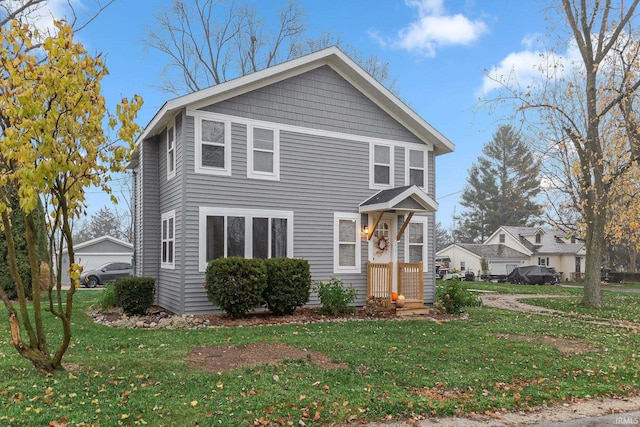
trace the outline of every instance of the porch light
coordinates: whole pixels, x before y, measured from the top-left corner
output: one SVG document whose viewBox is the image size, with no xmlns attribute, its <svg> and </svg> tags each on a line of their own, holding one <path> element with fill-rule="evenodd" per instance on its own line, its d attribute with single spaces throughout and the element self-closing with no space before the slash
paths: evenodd
<svg viewBox="0 0 640 427">
<path fill-rule="evenodd" d="M 368 236 L 369 230 L 368 225 L 365 225 L 364 228 L 363 233 Z"/>
</svg>

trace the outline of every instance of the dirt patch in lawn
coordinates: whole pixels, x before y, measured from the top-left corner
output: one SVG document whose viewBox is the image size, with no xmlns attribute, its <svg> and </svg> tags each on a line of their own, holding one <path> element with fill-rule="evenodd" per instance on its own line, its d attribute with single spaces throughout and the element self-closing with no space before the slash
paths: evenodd
<svg viewBox="0 0 640 427">
<path fill-rule="evenodd" d="M 581 341 L 548 337 L 543 337 L 527 336 L 511 334 L 496 334 L 497 339 L 512 340 L 530 342 L 537 342 L 550 345 L 556 347 L 561 354 L 570 355 L 580 354 L 586 352 L 599 350 L 598 348 L 589 344 L 581 342 Z"/>
<path fill-rule="evenodd" d="M 334 362 L 331 357 L 316 351 L 311 351 L 279 343 L 255 343 L 245 346 L 231 346 L 227 345 L 215 346 L 203 346 L 192 348 L 187 359 L 189 364 L 214 373 L 219 373 L 231 371 L 241 367 L 265 365 L 279 365 L 285 360 L 300 360 L 314 364 L 326 370 L 346 368 L 348 364 Z"/>
</svg>

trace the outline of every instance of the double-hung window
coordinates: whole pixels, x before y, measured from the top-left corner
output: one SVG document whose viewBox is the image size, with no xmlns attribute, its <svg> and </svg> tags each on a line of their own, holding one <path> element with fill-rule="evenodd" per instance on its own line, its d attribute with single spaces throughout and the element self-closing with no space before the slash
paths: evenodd
<svg viewBox="0 0 640 427">
<path fill-rule="evenodd" d="M 166 154 L 167 164 L 167 179 L 172 179 L 175 175 L 176 161 L 175 148 L 176 144 L 175 137 L 175 125 L 172 123 L 167 126 L 166 136 L 167 148 Z"/>
<path fill-rule="evenodd" d="M 418 150 L 410 148 L 406 150 L 406 155 L 405 164 L 407 165 L 406 169 L 405 180 L 408 185 L 415 185 L 421 188 L 426 188 L 426 160 L 427 150 Z"/>
<path fill-rule="evenodd" d="M 423 268 L 427 269 L 427 265 L 424 261 L 426 260 L 426 240 L 427 218 L 417 217 L 414 216 L 409 224 L 405 233 L 405 258 L 406 262 L 414 263 L 423 262 Z"/>
<path fill-rule="evenodd" d="M 218 118 L 214 115 L 200 113 L 195 115 L 195 172 L 200 173 L 219 175 L 231 175 L 231 135 L 230 122 Z"/>
<path fill-rule="evenodd" d="M 173 269 L 175 266 L 175 262 L 174 258 L 175 254 L 175 210 L 173 210 L 162 214 L 161 219 L 161 268 Z"/>
<path fill-rule="evenodd" d="M 277 180 L 279 179 L 279 133 L 277 129 L 258 126 L 249 125 L 247 134 L 248 138 L 247 175 L 251 178 Z"/>
<path fill-rule="evenodd" d="M 248 258 L 262 258 L 293 257 L 293 213 L 289 211 L 276 211 L 244 209 L 214 208 L 200 207 L 200 271 L 204 271 L 208 262 L 217 258 L 237 256 Z"/>
<path fill-rule="evenodd" d="M 370 144 L 370 187 L 376 189 L 389 188 L 393 186 L 393 175 L 394 171 L 393 164 L 393 146 L 389 145 L 379 144 Z"/>
<path fill-rule="evenodd" d="M 356 213 L 334 213 L 334 273 L 347 272 L 360 273 L 361 269 L 361 246 L 359 237 L 360 233 L 360 215 Z"/>
</svg>

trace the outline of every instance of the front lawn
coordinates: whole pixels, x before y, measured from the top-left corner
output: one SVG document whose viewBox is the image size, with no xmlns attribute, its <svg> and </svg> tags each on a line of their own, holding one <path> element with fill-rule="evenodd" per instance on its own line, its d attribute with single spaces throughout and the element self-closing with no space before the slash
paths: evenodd
<svg viewBox="0 0 640 427">
<path fill-rule="evenodd" d="M 574 319 L 533 315 L 481 307 L 469 309 L 469 319 L 439 324 L 428 320 L 384 320 L 187 330 L 114 329 L 93 323 L 84 310 L 98 301 L 100 291 L 77 292 L 73 345 L 64 360 L 68 370 L 48 377 L 39 374 L 10 346 L 7 320 L 0 323 L 0 369 L 1 425 L 47 425 L 53 421 L 70 425 L 222 425 L 226 426 L 267 425 L 321 425 L 456 414 L 465 412 L 523 408 L 588 396 L 629 393 L 639 388 L 640 368 L 639 354 L 640 338 L 624 329 L 584 323 Z M 206 372 L 186 362 L 192 347 L 223 345 L 245 346 L 257 342 L 281 343 L 326 354 L 347 367 L 326 370 L 314 364 L 310 357 L 285 360 L 276 366 L 261 366 L 222 373 Z M 550 342 L 526 340 L 519 337 L 557 338 L 591 345 L 591 350 L 577 354 L 560 350 Z M 547 293 L 549 287 L 529 287 Z M 0 318 L 6 319 L 6 310 L 0 308 Z M 604 293 L 607 300 L 614 294 Z"/>
<path fill-rule="evenodd" d="M 635 323 L 640 327 L 640 294 L 633 294 L 613 293 L 605 292 L 603 295 L 605 306 L 601 309 L 595 309 L 583 306 L 581 303 L 582 296 L 558 299 L 536 298 L 522 300 L 526 303 L 567 312 L 596 320 L 604 320 L 623 321 Z"/>
</svg>

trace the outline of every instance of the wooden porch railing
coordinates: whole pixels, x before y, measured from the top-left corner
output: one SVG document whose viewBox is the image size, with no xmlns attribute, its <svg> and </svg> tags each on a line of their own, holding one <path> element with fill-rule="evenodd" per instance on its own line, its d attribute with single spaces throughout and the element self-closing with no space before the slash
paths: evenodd
<svg viewBox="0 0 640 427">
<path fill-rule="evenodd" d="M 407 303 L 416 303 L 423 306 L 424 297 L 423 262 L 411 263 L 398 262 L 397 281 L 398 294 L 403 294 Z M 387 306 L 391 306 L 391 298 L 393 286 L 393 263 L 377 263 L 367 262 L 367 297 L 384 298 L 387 302 Z"/>
<path fill-rule="evenodd" d="M 385 298 L 389 307 L 391 304 L 391 298 L 393 279 L 393 262 L 385 263 L 377 263 L 367 262 L 367 297 Z"/>
<path fill-rule="evenodd" d="M 419 301 L 422 305 L 424 298 L 423 261 L 416 263 L 410 263 L 398 262 L 397 282 L 398 286 L 398 294 L 402 294 L 407 301 Z"/>
</svg>

